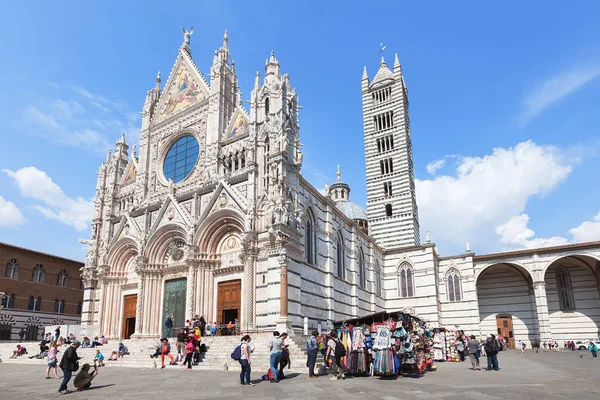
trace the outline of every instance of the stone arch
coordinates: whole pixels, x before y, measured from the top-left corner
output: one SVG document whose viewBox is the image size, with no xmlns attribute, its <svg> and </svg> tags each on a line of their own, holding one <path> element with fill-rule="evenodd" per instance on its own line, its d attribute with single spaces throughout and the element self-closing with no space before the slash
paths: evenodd
<svg viewBox="0 0 600 400">
<path fill-rule="evenodd" d="M 112 248 L 107 258 L 107 263 L 110 268 L 110 272 L 126 272 L 125 266 L 129 259 L 136 256 L 138 253 L 137 243 L 131 238 L 122 238 L 112 246 Z"/>
<path fill-rule="evenodd" d="M 522 275 L 527 277 L 532 283 L 533 281 L 533 276 L 527 267 L 520 263 L 512 261 L 508 262 L 500 262 L 496 261 L 498 262 L 493 262 L 489 264 L 484 265 L 480 268 L 476 267 L 475 282 L 477 282 L 481 274 L 486 270 L 493 267 L 501 264 L 505 264 L 513 267 L 517 269 Z"/>
<path fill-rule="evenodd" d="M 176 224 L 166 224 L 155 231 L 150 237 L 144 253 L 149 264 L 164 264 L 166 253 L 169 251 L 169 247 L 173 241 L 180 240 L 187 244 L 187 233 L 184 226 Z"/>
<path fill-rule="evenodd" d="M 0 325 L 5 325 L 14 326 L 16 325 L 16 321 L 12 315 L 7 314 L 3 313 L 4 314 L 0 314 Z"/>
<path fill-rule="evenodd" d="M 483 335 L 487 335 L 491 333 L 497 334 L 499 321 L 503 318 L 509 318 L 513 328 L 507 329 L 510 333 L 506 339 L 510 345 L 519 340 L 531 342 L 539 338 L 540 332 L 539 323 L 533 286 L 533 278 L 528 269 L 518 263 L 510 262 L 496 262 L 483 267 L 476 276 L 476 283 L 479 308 L 480 328 Z"/>
<path fill-rule="evenodd" d="M 218 246 L 222 239 L 229 233 L 237 232 L 241 234 L 245 229 L 244 217 L 236 210 L 230 209 L 222 209 L 210 214 L 197 229 L 197 242 L 200 252 L 214 254 L 218 252 Z"/>
<path fill-rule="evenodd" d="M 597 256 L 587 253 L 561 255 L 552 259 L 544 269 L 543 279 L 544 279 L 550 331 L 554 340 L 584 340 L 598 336 L 600 332 L 600 316 L 598 312 L 600 308 L 600 271 L 597 270 L 599 262 Z"/>
</svg>

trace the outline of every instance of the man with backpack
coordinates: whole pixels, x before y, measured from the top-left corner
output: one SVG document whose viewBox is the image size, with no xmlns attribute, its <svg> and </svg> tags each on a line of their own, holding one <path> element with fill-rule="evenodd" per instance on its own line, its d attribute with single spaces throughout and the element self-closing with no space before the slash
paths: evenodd
<svg viewBox="0 0 600 400">
<path fill-rule="evenodd" d="M 326 356 L 325 358 L 332 357 L 332 369 L 336 375 L 329 379 L 332 380 L 345 379 L 345 375 L 341 363 L 341 359 L 346 356 L 346 352 L 345 348 L 343 344 L 337 337 L 337 331 L 331 331 L 329 340 L 327 346 L 328 346 Z"/>
<path fill-rule="evenodd" d="M 166 329 L 166 337 L 170 337 L 171 335 L 171 331 L 173 327 L 173 314 L 171 313 L 166 316 L 164 324 Z"/>
<path fill-rule="evenodd" d="M 487 359 L 488 365 L 487 370 L 489 371 L 494 370 L 498 372 L 499 368 L 497 355 L 499 351 L 502 351 L 502 346 L 496 338 L 494 334 L 491 334 L 487 339 L 485 345 L 485 350 L 487 355 Z"/>
</svg>

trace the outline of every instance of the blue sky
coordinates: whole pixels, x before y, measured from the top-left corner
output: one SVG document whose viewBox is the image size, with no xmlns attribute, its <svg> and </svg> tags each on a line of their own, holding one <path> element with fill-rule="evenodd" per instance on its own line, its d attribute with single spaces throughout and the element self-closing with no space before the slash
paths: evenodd
<svg viewBox="0 0 600 400">
<path fill-rule="evenodd" d="M 463 2 L 447 4 L 440 2 L 379 2 L 377 6 L 361 2 L 190 2 L 168 8 L 166 2 L 36 2 L 4 4 L 0 46 L 3 61 L 0 65 L 0 142 L 4 151 L 0 163 L 0 241 L 83 260 L 85 252 L 77 240 L 89 237 L 90 200 L 95 194 L 96 169 L 123 130 L 131 142 L 137 140 L 140 121 L 138 113 L 158 71 L 168 77 L 182 40 L 180 26 L 196 26 L 192 41 L 193 59 L 205 74 L 227 28 L 243 96 L 247 100 L 256 70 L 264 71 L 264 59 L 274 50 L 284 72 L 288 72 L 304 108 L 300 114 L 305 176 L 318 188 L 335 179 L 336 164 L 341 164 L 343 179 L 351 185 L 353 202 L 366 204 L 360 81 L 365 64 L 372 79 L 379 65 L 379 42 L 385 43 L 388 62 L 398 53 L 409 90 L 414 159 L 422 237 L 428 229 L 443 255 L 463 252 L 466 240 L 477 253 L 600 239 L 600 186 L 598 180 L 600 153 L 600 36 L 597 29 L 600 5 L 590 1 L 564 6 L 564 2 Z"/>
</svg>

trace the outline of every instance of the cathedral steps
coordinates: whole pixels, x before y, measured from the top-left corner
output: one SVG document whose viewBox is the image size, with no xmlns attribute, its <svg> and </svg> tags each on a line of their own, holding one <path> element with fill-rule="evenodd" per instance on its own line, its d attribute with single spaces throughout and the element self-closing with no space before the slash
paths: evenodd
<svg viewBox="0 0 600 400">
<path fill-rule="evenodd" d="M 138 340 L 122 340 L 129 350 L 130 354 L 115 361 L 108 361 L 111 352 L 117 349 L 119 341 L 111 341 L 108 345 L 97 348 L 104 354 L 106 367 L 151 368 L 160 367 L 160 358 L 150 360 L 149 355 L 153 354 L 159 341 L 146 339 Z M 192 368 L 198 370 L 224 370 L 226 367 L 231 370 L 239 370 L 239 363 L 231 359 L 230 355 L 233 350 L 240 342 L 240 336 L 222 337 L 209 337 L 202 339 L 208 351 L 200 355 L 200 363 Z M 266 373 L 269 367 L 270 352 L 266 344 L 271 334 L 253 334 L 251 345 L 255 350 L 252 356 L 252 363 L 253 371 Z M 0 343 L 0 357 L 3 363 L 14 363 L 47 366 L 46 360 L 31 359 L 27 357 L 38 353 L 40 343 L 34 342 L 23 343 L 29 354 L 15 359 L 8 358 L 16 347 L 16 343 Z M 291 357 L 292 368 L 286 368 L 285 373 L 292 372 L 306 373 L 306 353 L 304 346 L 300 346 L 297 342 L 303 342 L 301 338 L 294 340 L 288 338 L 286 342 L 289 346 Z M 96 348 L 78 348 L 78 354 L 81 358 L 80 365 L 87 362 L 93 364 Z M 174 339 L 171 339 L 171 348 L 173 357 L 177 357 L 177 350 Z M 63 345 L 60 349 L 59 361 L 67 347 Z M 167 368 L 183 368 L 172 366 L 167 366 Z M 168 364 L 168 357 L 164 362 Z"/>
</svg>

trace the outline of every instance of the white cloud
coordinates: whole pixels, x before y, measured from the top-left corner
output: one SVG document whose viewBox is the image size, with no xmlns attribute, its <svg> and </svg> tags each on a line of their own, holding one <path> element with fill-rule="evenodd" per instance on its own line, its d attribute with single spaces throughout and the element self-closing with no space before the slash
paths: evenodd
<svg viewBox="0 0 600 400">
<path fill-rule="evenodd" d="M 446 163 L 446 160 L 447 159 L 443 158 L 438 160 L 433 161 L 428 164 L 427 163 L 426 169 L 431 175 L 435 175 L 436 171 L 444 167 Z"/>
<path fill-rule="evenodd" d="M 568 231 L 573 237 L 575 242 L 600 241 L 600 212 L 595 216 L 594 221 L 588 221 L 584 222 L 577 227 L 572 229 Z"/>
<path fill-rule="evenodd" d="M 524 125 L 533 119 L 551 105 L 556 102 L 574 92 L 600 75 L 600 65 L 589 66 L 574 68 L 567 72 L 563 72 L 543 82 L 528 93 L 522 101 L 523 109 L 520 116 L 520 122 Z"/>
<path fill-rule="evenodd" d="M 506 223 L 498 226 L 495 230 L 498 235 L 500 235 L 500 241 L 506 245 L 517 245 L 518 247 L 529 248 L 534 248 L 564 245 L 569 243 L 568 239 L 562 237 L 540 238 L 534 238 L 535 232 L 528 227 L 529 217 L 527 214 L 523 213 L 518 216 L 510 218 Z"/>
<path fill-rule="evenodd" d="M 21 194 L 25 197 L 41 201 L 44 205 L 34 205 L 35 208 L 48 218 L 57 220 L 76 229 L 78 232 L 86 229 L 93 216 L 93 202 L 80 197 L 74 198 L 69 198 L 55 182 L 44 172 L 32 166 L 22 168 L 16 171 L 5 169 L 3 171 L 15 180 Z"/>
<path fill-rule="evenodd" d="M 22 224 L 26 221 L 24 217 L 18 207 L 12 202 L 7 200 L 0 196 L 0 227 L 15 227 Z"/>
<path fill-rule="evenodd" d="M 553 146 L 541 146 L 527 140 L 511 148 L 497 148 L 489 155 L 482 157 L 456 157 L 458 164 L 454 174 L 438 176 L 430 180 L 416 180 L 416 186 L 421 232 L 429 230 L 442 251 L 464 251 L 464 241 L 470 241 L 474 252 L 492 251 L 499 241 L 494 229 L 516 215 L 520 215 L 531 197 L 547 194 L 567 178 L 572 170 L 572 163 L 563 156 L 563 152 Z"/>
</svg>

